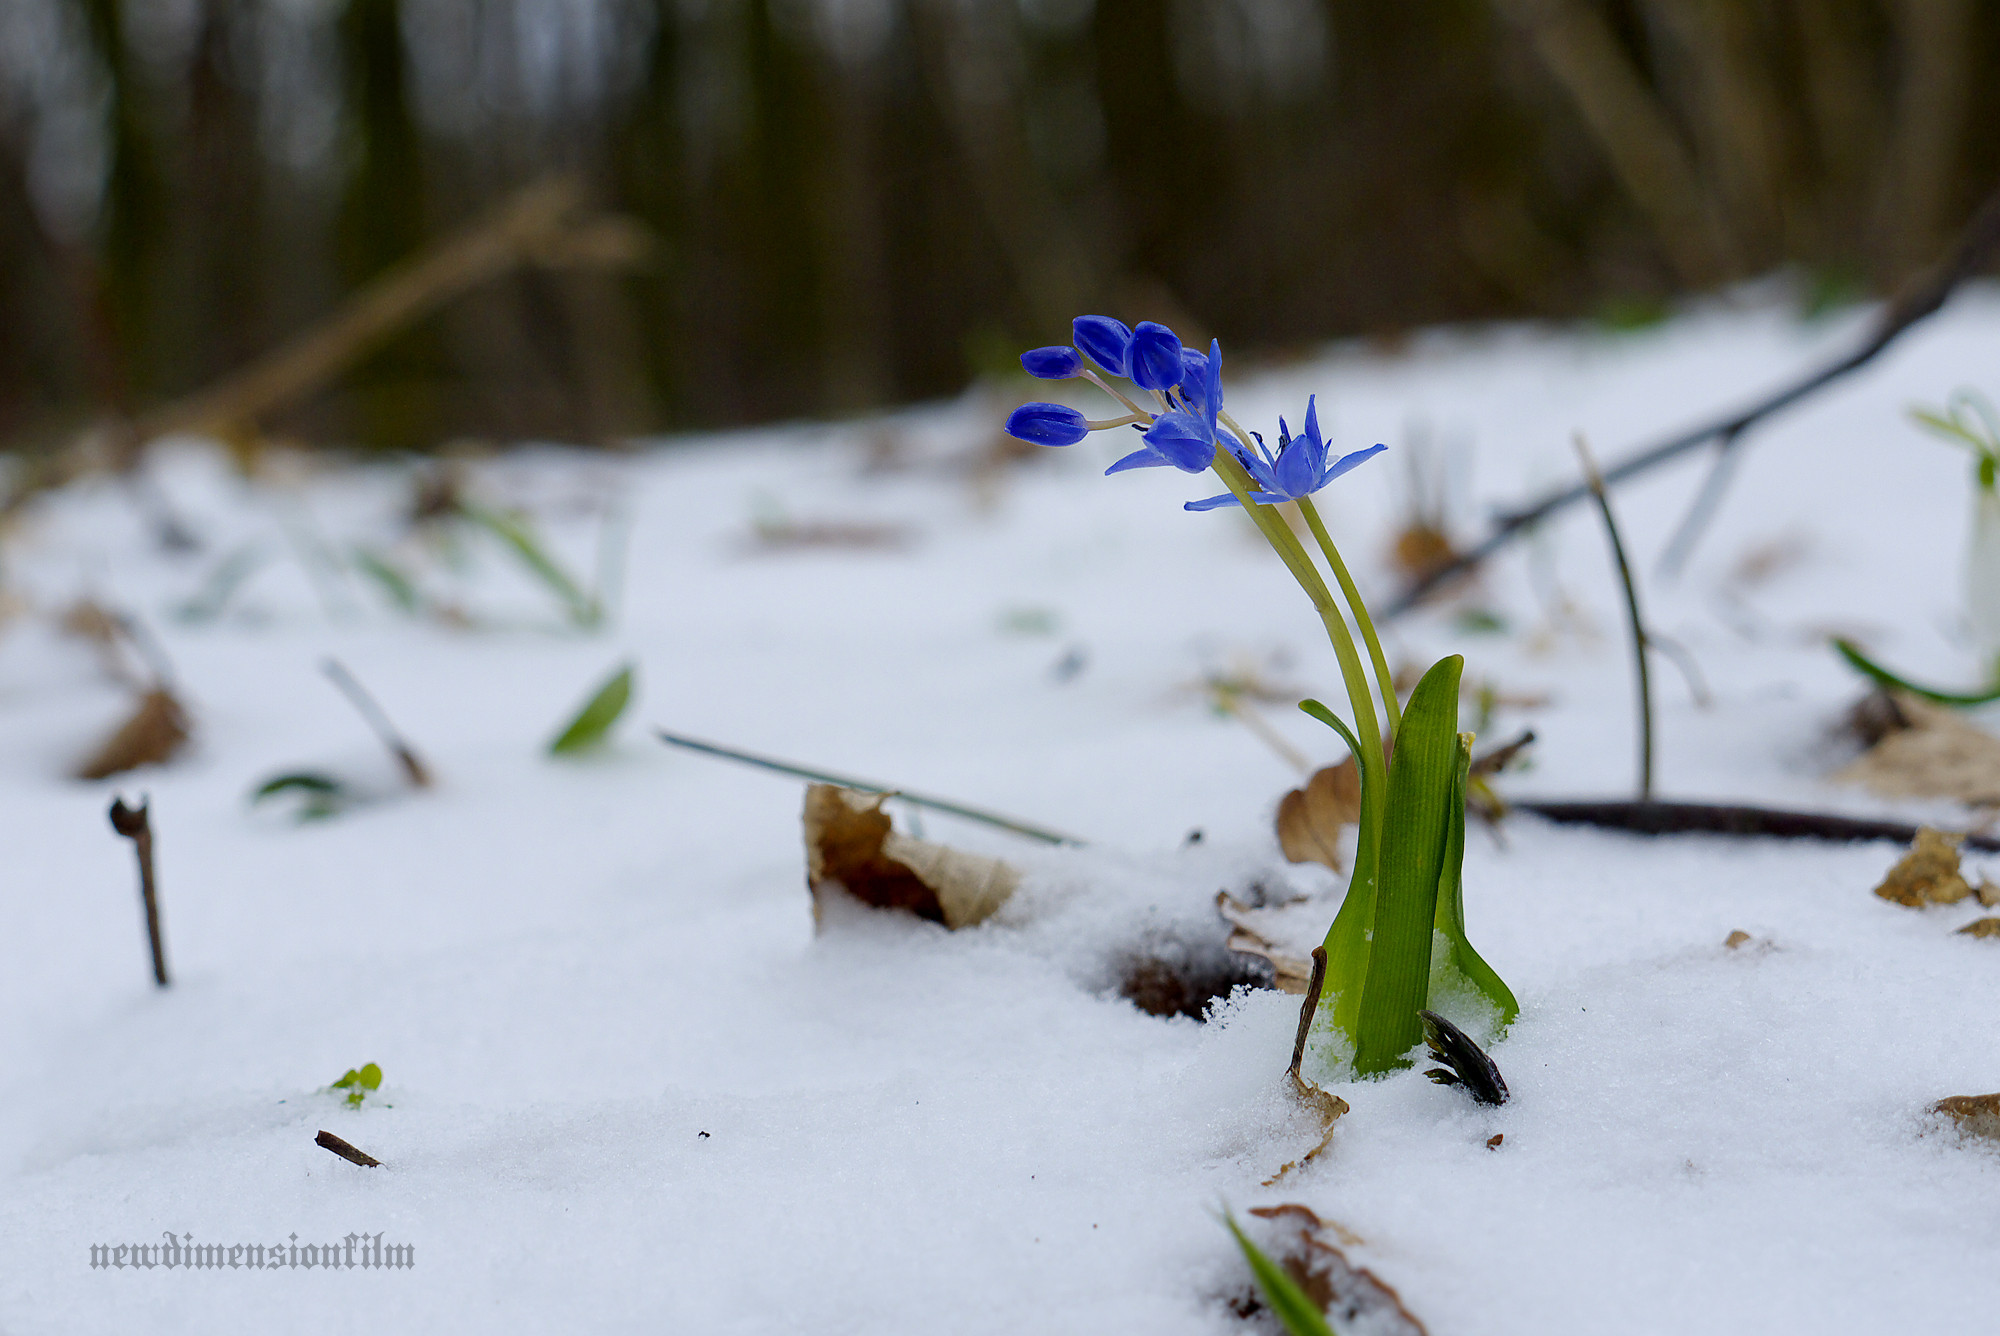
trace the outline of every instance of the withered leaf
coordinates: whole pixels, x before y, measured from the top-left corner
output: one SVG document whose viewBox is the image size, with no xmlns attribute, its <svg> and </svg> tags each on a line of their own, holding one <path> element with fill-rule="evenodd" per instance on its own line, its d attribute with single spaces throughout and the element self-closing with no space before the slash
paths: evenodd
<svg viewBox="0 0 2000 1336">
<path fill-rule="evenodd" d="M 1274 1185 L 1294 1170 L 1310 1163 L 1330 1146 L 1339 1120 L 1351 1107 L 1344 1099 L 1327 1091 L 1303 1075 L 1302 1066 L 1307 1042 L 1324 983 L 1327 961 L 1325 947 L 1315 947 L 1311 954 L 1311 971 L 1305 987 L 1288 1075 L 1295 1097 L 1318 1116 L 1322 1124 L 1322 1134 L 1315 1146 L 1299 1159 L 1285 1163 L 1261 1185 L 1268 1187 Z"/>
<path fill-rule="evenodd" d="M 1975 920 L 1956 930 L 1957 934 L 1970 936 L 1982 939 L 2000 937 L 2000 917 L 1987 916 Z"/>
<path fill-rule="evenodd" d="M 75 771 L 77 778 L 88 780 L 104 778 L 150 764 L 165 764 L 176 755 L 189 738 L 189 719 L 181 703 L 165 688 L 156 688 L 143 694 L 134 713 Z"/>
<path fill-rule="evenodd" d="M 1974 1096 L 1955 1096 L 1942 1099 L 1930 1107 L 1929 1112 L 1947 1117 L 1962 1134 L 2000 1141 L 2000 1093 Z"/>
<path fill-rule="evenodd" d="M 1342 828 L 1358 822 L 1360 811 L 1360 776 L 1353 756 L 1336 765 L 1322 768 L 1314 773 L 1304 787 L 1287 792 L 1279 805 L 1274 826 L 1285 858 L 1294 863 L 1316 862 L 1337 873 L 1343 869 L 1338 848 Z"/>
<path fill-rule="evenodd" d="M 1305 1205 L 1289 1203 L 1277 1206 L 1252 1208 L 1249 1214 L 1272 1223 L 1275 1232 L 1270 1253 L 1329 1318 L 1336 1331 L 1367 1331 L 1373 1336 L 1427 1336 L 1427 1328 L 1403 1305 L 1397 1292 L 1364 1267 L 1354 1264 L 1343 1250 L 1362 1241 L 1336 1223 L 1324 1221 Z"/>
<path fill-rule="evenodd" d="M 1001 860 L 970 854 L 896 833 L 882 805 L 890 795 L 865 793 L 828 784 L 812 784 L 807 790 L 803 818 L 809 881 L 817 914 L 821 898 L 835 887 L 872 907 L 904 910 L 954 929 L 975 925 L 999 909 L 1019 885 L 1018 870 Z"/>
<path fill-rule="evenodd" d="M 1909 907 L 1922 907 L 1929 904 L 1955 904 L 1974 893 L 1960 871 L 1958 849 L 1962 836 L 1951 836 L 1927 826 L 1919 829 L 1910 849 L 1890 870 L 1874 892 L 1878 897 Z"/>
<path fill-rule="evenodd" d="M 1264 959 L 1271 965 L 1276 989 L 1296 996 L 1304 994 L 1313 969 L 1309 958 L 1283 952 L 1275 946 L 1253 925 L 1251 909 L 1225 891 L 1217 891 L 1216 902 L 1218 913 L 1233 929 L 1226 943 L 1228 950 Z"/>
<path fill-rule="evenodd" d="M 2000 805 L 2000 739 L 1969 723 L 1955 711 L 1898 691 L 1889 696 L 1887 706 L 1876 709 L 1881 718 L 1857 726 L 1877 738 L 1862 756 L 1835 773 L 1835 779 L 1859 784 L 1884 798 L 1951 798 L 1970 805 Z"/>
<path fill-rule="evenodd" d="M 1728 935 L 1724 943 L 1725 947 L 1732 950 L 1740 948 L 1753 940 L 1751 934 L 1742 930 L 1733 930 Z"/>
</svg>

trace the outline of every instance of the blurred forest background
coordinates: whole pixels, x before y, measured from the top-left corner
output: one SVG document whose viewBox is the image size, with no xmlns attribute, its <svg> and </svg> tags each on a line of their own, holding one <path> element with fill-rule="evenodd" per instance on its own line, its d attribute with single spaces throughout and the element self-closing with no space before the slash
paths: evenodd
<svg viewBox="0 0 2000 1336">
<path fill-rule="evenodd" d="M 376 293 L 376 310 L 425 311 L 332 375 L 325 360 L 243 425 L 312 441 L 423 448 L 457 437 L 608 441 L 641 431 L 829 414 L 952 392 L 1029 344 L 1066 340 L 1071 315 L 1098 309 L 1273 353 L 1314 341 L 1467 318 L 1553 316 L 1640 320 L 1677 295 L 1789 268 L 1818 300 L 1886 291 L 1937 255 L 2000 174 L 2000 5 L 1990 0 L 527 0 L 0 0 L 0 445 L 34 450 L 94 420 L 142 418 L 324 322 L 369 281 L 430 250 L 431 305 Z M 548 208 L 586 221 L 483 252 L 445 240 L 559 172 L 583 193 Z"/>
</svg>

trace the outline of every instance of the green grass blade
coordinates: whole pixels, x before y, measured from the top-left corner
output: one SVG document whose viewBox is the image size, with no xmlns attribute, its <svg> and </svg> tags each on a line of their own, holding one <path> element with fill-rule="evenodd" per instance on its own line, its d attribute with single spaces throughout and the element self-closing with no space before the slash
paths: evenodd
<svg viewBox="0 0 2000 1336">
<path fill-rule="evenodd" d="M 1252 1242 L 1231 1215 L 1225 1215 L 1224 1222 L 1235 1238 L 1268 1305 L 1290 1336 L 1338 1336 L 1324 1314 L 1290 1275 Z"/>
<path fill-rule="evenodd" d="M 1485 999 L 1497 1012 L 1497 1029 L 1503 1029 L 1519 1014 L 1519 1004 L 1511 990 L 1471 945 L 1465 931 L 1463 903 L 1463 860 L 1465 845 L 1465 801 L 1474 735 L 1460 732 L 1450 818 L 1435 915 L 1436 943 L 1430 981 L 1431 1008 L 1442 1011 L 1463 1028 L 1471 1018 L 1450 1015 L 1452 1004 L 1473 994 Z"/>
<path fill-rule="evenodd" d="M 569 755 L 584 751 L 600 744 L 628 706 L 633 692 L 635 665 L 627 663 L 601 685 L 565 728 L 548 746 L 549 753 L 556 755 Z"/>
<path fill-rule="evenodd" d="M 352 550 L 352 558 L 356 569 L 374 583 L 399 610 L 407 614 L 416 615 L 422 612 L 422 600 L 414 583 L 406 573 L 382 556 L 367 547 L 356 545 Z"/>
<path fill-rule="evenodd" d="M 1852 642 L 1842 638 L 1835 638 L 1832 643 L 1837 652 L 1855 669 L 1881 686 L 1902 691 L 1936 703 L 1957 706 L 1977 706 L 2000 700 L 2000 682 L 1983 691 L 1959 693 L 1921 686 L 1899 676 L 1868 658 Z"/>
<path fill-rule="evenodd" d="M 1355 1032 L 1355 1069 L 1365 1075 L 1407 1065 L 1403 1056 L 1424 1038 L 1419 1012 L 1427 1003 L 1436 904 L 1455 801 L 1459 820 L 1463 820 L 1463 794 L 1455 788 L 1459 750 L 1457 717 L 1462 655 L 1439 660 L 1425 675 L 1410 698 L 1391 764 L 1369 953 Z"/>
<path fill-rule="evenodd" d="M 527 524 L 517 517 L 461 502 L 459 509 L 466 518 L 492 535 L 513 552 L 526 568 L 541 581 L 562 604 L 573 622 L 583 628 L 596 627 L 602 620 L 602 608 L 597 600 L 584 592 L 574 579 L 546 552 Z"/>
</svg>

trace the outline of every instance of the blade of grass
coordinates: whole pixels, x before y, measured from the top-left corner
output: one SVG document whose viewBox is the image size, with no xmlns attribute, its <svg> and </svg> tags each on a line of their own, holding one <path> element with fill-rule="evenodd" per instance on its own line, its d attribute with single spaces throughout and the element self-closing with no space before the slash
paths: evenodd
<svg viewBox="0 0 2000 1336">
<path fill-rule="evenodd" d="M 656 728 L 655 733 L 663 743 L 736 761 L 821 783 L 828 783 L 862 792 L 892 795 L 903 802 L 959 816 L 1047 843 L 1082 847 L 1085 842 L 1078 838 L 977 808 L 891 786 L 798 765 L 675 734 Z"/>
<path fill-rule="evenodd" d="M 549 556 L 528 525 L 517 517 L 488 509 L 460 500 L 457 508 L 464 517 L 496 538 L 516 556 L 527 570 L 543 583 L 564 607 L 572 622 L 580 628 L 593 628 L 601 623 L 604 614 L 598 600 L 586 593 L 559 563 Z"/>
<path fill-rule="evenodd" d="M 570 755 L 584 751 L 600 744 L 628 706 L 632 696 L 635 666 L 628 662 L 602 684 L 547 748 L 552 755 Z"/>
<path fill-rule="evenodd" d="M 1920 685 L 1909 681 L 1870 659 L 1852 642 L 1842 638 L 1835 638 L 1832 643 L 1836 651 L 1856 670 L 1883 687 L 1903 691 L 1935 703 L 1957 706 L 1977 706 L 2000 700 L 2000 683 L 1984 691 L 1968 692 L 1954 692 Z"/>
<path fill-rule="evenodd" d="M 1266 1303 L 1290 1336 L 1336 1336 L 1334 1329 L 1318 1307 L 1284 1268 L 1274 1261 L 1251 1241 L 1232 1216 L 1225 1213 L 1223 1221 L 1234 1237 L 1248 1264 Z"/>
</svg>

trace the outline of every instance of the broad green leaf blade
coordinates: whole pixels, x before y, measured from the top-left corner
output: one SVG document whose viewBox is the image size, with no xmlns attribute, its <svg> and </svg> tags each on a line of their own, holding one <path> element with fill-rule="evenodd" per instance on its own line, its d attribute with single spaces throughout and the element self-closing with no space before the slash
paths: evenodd
<svg viewBox="0 0 2000 1336">
<path fill-rule="evenodd" d="M 1465 842 L 1465 801 L 1474 735 L 1460 732 L 1450 821 L 1436 907 L 1434 952 L 1429 992 L 1431 1006 L 1465 1029 L 1471 1017 L 1450 1014 L 1458 1008 L 1454 1004 L 1475 994 L 1497 1010 L 1496 1031 L 1503 1030 L 1519 1014 L 1519 1004 L 1506 984 L 1469 943 L 1464 924 L 1462 871 Z"/>
<path fill-rule="evenodd" d="M 1915 696 L 1941 704 L 1959 706 L 1978 706 L 2000 700 L 2000 682 L 1983 691 L 1960 693 L 1922 686 L 1908 681 L 1869 659 L 1852 642 L 1842 638 L 1835 638 L 1832 643 L 1837 652 L 1855 669 L 1883 687 L 1906 691 Z"/>
<path fill-rule="evenodd" d="M 372 1062 L 367 1064 L 356 1073 L 357 1082 L 359 1086 L 371 1091 L 379 1089 L 382 1079 L 382 1073 L 378 1064 Z"/>
<path fill-rule="evenodd" d="M 1319 1007 L 1312 1022 L 1315 1032 L 1336 1034 L 1350 1062 L 1357 1049 L 1357 1023 L 1369 958 L 1369 936 L 1373 923 L 1386 778 L 1382 764 L 1370 764 L 1358 739 L 1332 711 L 1316 700 L 1301 701 L 1300 709 L 1334 729 L 1345 740 L 1357 762 L 1361 791 L 1362 818 L 1358 825 L 1355 861 L 1347 893 L 1324 940 L 1327 962 Z"/>
<path fill-rule="evenodd" d="M 1231 1215 L 1225 1215 L 1224 1222 L 1235 1238 L 1268 1305 L 1290 1336 L 1338 1336 L 1324 1314 L 1290 1275 L 1251 1241 Z"/>
<path fill-rule="evenodd" d="M 628 706 L 632 695 L 635 665 L 627 663 L 598 689 L 564 729 L 549 745 L 548 750 L 555 755 L 569 755 L 584 751 L 600 744 Z"/>
<path fill-rule="evenodd" d="M 1424 676 L 1409 700 L 1390 767 L 1373 921 L 1356 1029 L 1355 1069 L 1365 1075 L 1407 1065 L 1404 1055 L 1423 1040 L 1420 1012 L 1427 1002 L 1437 897 L 1445 859 L 1454 801 L 1462 824 L 1464 796 L 1454 783 L 1458 770 L 1458 688 L 1464 658 L 1456 655 L 1440 660 Z"/>
</svg>

